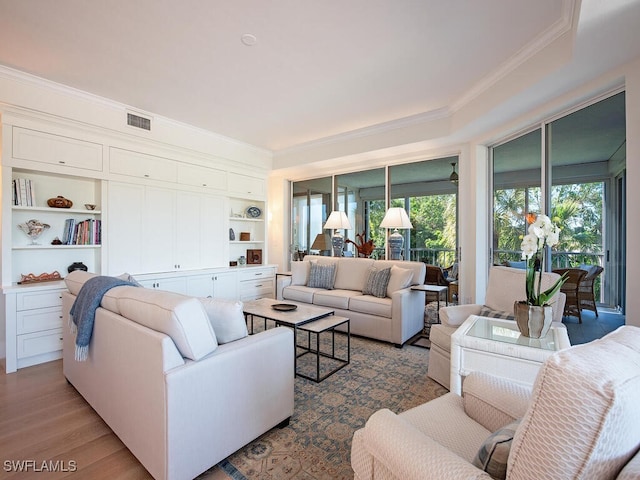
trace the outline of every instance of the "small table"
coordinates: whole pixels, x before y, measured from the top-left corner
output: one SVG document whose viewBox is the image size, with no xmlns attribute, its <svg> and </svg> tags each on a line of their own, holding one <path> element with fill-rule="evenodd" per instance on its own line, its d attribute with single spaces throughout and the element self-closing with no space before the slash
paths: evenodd
<svg viewBox="0 0 640 480">
<path fill-rule="evenodd" d="M 298 376 L 314 381 L 318 383 L 340 370 L 350 363 L 350 319 L 345 317 L 331 315 L 302 325 L 300 325 L 299 330 L 308 332 L 307 347 L 298 345 L 296 346 L 304 351 L 296 356 L 298 358 L 309 353 L 316 353 L 316 373 L 315 377 L 296 372 Z M 336 357 L 335 328 L 342 324 L 346 324 L 347 336 L 346 358 Z M 332 336 L 331 349 L 331 355 L 320 350 L 320 333 L 330 331 Z M 336 361 L 337 365 L 322 376 L 320 374 L 320 358 L 323 357 Z M 315 350 L 311 346 L 311 333 L 315 334 Z"/>
<path fill-rule="evenodd" d="M 440 306 L 440 302 L 441 296 L 444 291 L 445 295 L 445 302 L 448 307 L 448 286 L 433 285 L 427 284 L 420 285 L 411 286 L 411 290 L 428 292 L 437 294 L 437 307 L 439 311 Z"/>
<path fill-rule="evenodd" d="M 525 385 L 532 385 L 543 362 L 555 352 L 570 347 L 566 326 L 559 322 L 553 322 L 550 330 L 544 338 L 534 339 L 521 335 L 515 321 L 471 315 L 451 336 L 451 364 L 450 391 L 461 395 L 463 377 L 474 371 L 481 371 L 497 376 L 507 378 Z"/>
<path fill-rule="evenodd" d="M 273 305 L 281 302 L 267 298 L 244 302 L 243 311 L 245 318 L 251 317 L 251 326 L 250 331 L 253 335 L 253 318 L 256 316 L 264 319 L 265 330 L 268 320 L 275 322 L 276 326 L 283 325 L 294 329 L 294 346 L 296 350 L 294 365 L 295 374 L 306 378 L 310 377 L 297 373 L 297 358 L 308 353 L 317 353 L 318 374 L 314 381 L 318 382 L 340 369 L 350 362 L 350 323 L 348 318 L 335 316 L 332 309 L 297 303 L 292 303 L 298 307 L 290 311 L 281 311 L 273 309 Z M 335 356 L 335 328 L 345 322 L 347 326 L 347 360 L 341 359 Z M 328 357 L 345 363 L 322 378 L 319 375 L 319 366 L 320 356 Z M 319 334 L 326 331 L 332 331 L 332 355 L 324 354 L 319 347 Z M 306 347 L 297 345 L 297 336 L 298 330 L 308 331 L 308 343 Z M 315 333 L 317 337 L 317 347 L 314 351 L 311 347 L 311 333 Z M 298 356 L 296 348 L 301 348 L 305 351 Z"/>
</svg>

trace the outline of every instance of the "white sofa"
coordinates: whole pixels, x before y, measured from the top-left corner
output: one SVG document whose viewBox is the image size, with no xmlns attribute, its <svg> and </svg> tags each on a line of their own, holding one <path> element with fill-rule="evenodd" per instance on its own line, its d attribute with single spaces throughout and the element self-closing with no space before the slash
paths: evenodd
<svg viewBox="0 0 640 480">
<path fill-rule="evenodd" d="M 430 332 L 430 338 L 431 344 L 428 368 L 428 376 L 445 387 L 450 389 L 450 378 L 451 336 L 462 323 L 471 315 L 480 315 L 483 308 L 491 310 L 496 314 L 500 312 L 513 314 L 514 302 L 526 299 L 525 286 L 526 270 L 522 269 L 500 266 L 493 266 L 490 271 L 484 305 L 478 304 L 470 304 L 442 307 L 439 316 L 441 324 L 432 325 Z M 566 296 L 559 291 L 551 300 L 554 322 L 559 322 L 559 328 L 565 328 L 561 323 Z M 560 276 L 551 272 L 544 272 L 542 278 L 542 291 L 550 288 Z"/>
<path fill-rule="evenodd" d="M 240 303 L 211 301 L 205 311 L 202 300 L 174 293 L 131 286 L 118 286 L 106 292 L 97 311 L 87 361 L 74 360 L 75 336 L 69 329 L 70 310 L 82 285 L 92 274 L 72 271 L 66 279 L 69 292 L 63 294 L 64 333 L 63 337 L 63 370 L 66 378 L 104 420 L 155 479 L 192 479 L 276 425 L 286 424 L 294 411 L 294 348 L 292 330 L 281 327 L 219 345 L 207 312 L 218 305 L 221 311 L 239 311 L 245 333 L 246 329 Z"/>
<path fill-rule="evenodd" d="M 409 287 L 424 283 L 426 268 L 424 263 L 407 261 L 377 260 L 362 258 L 311 256 L 307 255 L 302 262 L 292 262 L 291 276 L 283 279 L 278 288 L 278 299 L 310 304 L 335 309 L 335 314 L 349 318 L 351 333 L 392 343 L 399 347 L 423 329 L 425 299 L 424 292 L 412 291 Z M 336 265 L 333 289 L 309 287 L 309 277 L 312 262 L 322 265 Z M 387 268 L 391 269 L 389 282 L 384 297 L 362 294 L 371 269 L 379 271 Z"/>
<path fill-rule="evenodd" d="M 397 415 L 388 410 L 380 410 L 371 416 L 364 427 L 353 434 L 351 462 L 357 480 L 390 479 L 413 480 L 483 479 L 500 478 L 523 480 L 551 479 L 558 480 L 632 480 L 640 477 L 640 327 L 624 326 L 599 340 L 555 353 L 543 364 L 532 389 L 485 373 L 471 372 L 463 386 L 463 397 L 450 393 Z"/>
</svg>

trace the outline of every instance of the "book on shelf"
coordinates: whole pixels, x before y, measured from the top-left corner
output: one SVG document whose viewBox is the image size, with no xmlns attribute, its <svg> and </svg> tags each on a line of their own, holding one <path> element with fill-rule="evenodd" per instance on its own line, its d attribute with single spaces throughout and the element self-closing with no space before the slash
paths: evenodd
<svg viewBox="0 0 640 480">
<path fill-rule="evenodd" d="M 63 237 L 62 243 L 65 245 L 101 245 L 101 220 L 97 219 L 89 219 L 78 222 L 75 219 L 71 218 L 65 221 Z"/>
<path fill-rule="evenodd" d="M 36 206 L 35 195 L 35 187 L 32 180 L 21 178 L 17 178 L 12 181 L 12 195 L 13 205 L 18 206 Z"/>
</svg>

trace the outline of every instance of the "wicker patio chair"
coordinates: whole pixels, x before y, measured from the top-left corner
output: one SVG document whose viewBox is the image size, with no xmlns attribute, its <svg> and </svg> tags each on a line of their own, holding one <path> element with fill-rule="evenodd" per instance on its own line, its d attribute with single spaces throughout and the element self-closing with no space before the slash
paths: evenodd
<svg viewBox="0 0 640 480">
<path fill-rule="evenodd" d="M 580 268 L 586 271 L 586 275 L 583 277 L 578 286 L 578 301 L 580 310 L 590 310 L 595 312 L 596 317 L 598 317 L 598 313 L 596 305 L 594 287 L 595 280 L 603 271 L 603 267 L 596 265 L 584 265 Z"/>
<path fill-rule="evenodd" d="M 583 278 L 588 273 L 584 270 L 579 268 L 567 268 L 563 269 L 554 269 L 553 272 L 562 275 L 567 272 L 566 280 L 561 288 L 561 292 L 565 293 L 566 299 L 564 310 L 563 317 L 572 316 L 578 317 L 579 323 L 582 323 L 581 312 L 578 297 L 578 291 L 579 285 Z"/>
</svg>

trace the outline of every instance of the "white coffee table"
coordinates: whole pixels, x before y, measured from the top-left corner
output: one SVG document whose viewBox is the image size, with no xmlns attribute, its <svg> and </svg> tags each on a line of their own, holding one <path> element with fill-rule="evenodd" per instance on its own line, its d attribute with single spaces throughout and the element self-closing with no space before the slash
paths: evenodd
<svg viewBox="0 0 640 480">
<path fill-rule="evenodd" d="M 526 385 L 532 385 L 543 362 L 555 352 L 570 347 L 570 344 L 566 328 L 561 322 L 554 322 L 546 337 L 539 339 L 534 339 L 521 335 L 514 321 L 472 315 L 455 331 L 451 338 L 451 365 L 450 386 L 451 392 L 462 394 L 462 379 L 472 371 L 480 371 L 507 378 Z"/>
</svg>

